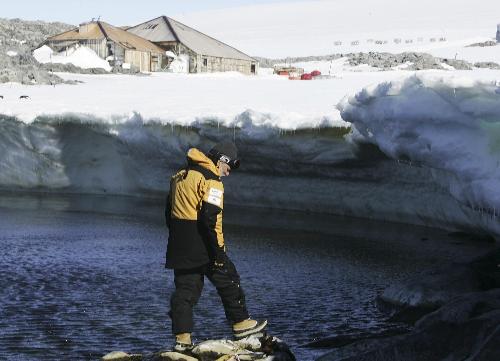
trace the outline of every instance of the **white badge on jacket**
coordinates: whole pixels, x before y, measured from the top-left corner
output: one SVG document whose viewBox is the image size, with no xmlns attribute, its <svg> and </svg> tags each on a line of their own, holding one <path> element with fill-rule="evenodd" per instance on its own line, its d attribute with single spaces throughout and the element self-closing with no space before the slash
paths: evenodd
<svg viewBox="0 0 500 361">
<path fill-rule="evenodd" d="M 220 207 L 222 202 L 222 199 L 223 191 L 219 189 L 214 188 L 210 188 L 209 190 L 209 194 L 207 198 L 207 202 Z"/>
</svg>

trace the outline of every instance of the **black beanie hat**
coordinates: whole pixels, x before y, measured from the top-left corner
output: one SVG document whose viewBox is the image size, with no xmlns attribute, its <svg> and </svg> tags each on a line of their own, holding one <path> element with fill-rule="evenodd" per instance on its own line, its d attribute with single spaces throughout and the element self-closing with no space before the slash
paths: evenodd
<svg viewBox="0 0 500 361">
<path fill-rule="evenodd" d="M 210 158 L 216 163 L 220 160 L 225 162 L 225 163 L 229 164 L 232 169 L 235 169 L 239 167 L 239 161 L 237 158 L 237 148 L 234 143 L 229 141 L 221 142 L 215 145 L 210 149 L 209 154 Z M 229 159 L 220 159 L 224 156 Z"/>
</svg>

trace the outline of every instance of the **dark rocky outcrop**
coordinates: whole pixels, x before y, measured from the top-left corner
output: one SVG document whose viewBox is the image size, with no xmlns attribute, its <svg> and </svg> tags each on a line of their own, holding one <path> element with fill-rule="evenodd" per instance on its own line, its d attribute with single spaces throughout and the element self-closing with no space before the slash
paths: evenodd
<svg viewBox="0 0 500 361">
<path fill-rule="evenodd" d="M 67 30 L 72 29 L 72 25 L 57 22 L 51 23 L 40 21 L 27 21 L 19 19 L 0 19 L 0 83 L 11 82 L 19 82 L 25 84 L 56 84 L 64 82 L 61 78 L 43 68 L 32 55 L 32 50 L 45 40 L 48 37 Z M 18 55 L 9 56 L 6 52 L 13 52 Z"/>
<path fill-rule="evenodd" d="M 500 250 L 495 251 L 468 264 L 453 265 L 431 272 L 419 275 L 402 287 L 391 286 L 382 294 L 381 299 L 386 306 L 394 305 L 396 315 L 407 314 L 419 317 L 410 333 L 380 338 L 363 338 L 344 347 L 339 348 L 318 359 L 320 361 L 393 361 L 401 360 L 410 361 L 500 361 Z"/>
<path fill-rule="evenodd" d="M 424 272 L 407 281 L 402 285 L 393 285 L 384 290 L 378 299 L 386 309 L 392 306 L 392 316 L 412 310 L 419 310 L 426 314 L 446 304 L 456 297 L 466 293 L 477 292 L 500 288 L 500 249 L 485 256 L 479 258 L 469 263 L 457 263 Z"/>
<path fill-rule="evenodd" d="M 132 354 L 128 354 L 122 351 L 114 351 L 107 354 L 100 359 L 103 361 L 196 361 L 236 361 L 240 360 L 267 361 L 296 361 L 295 357 L 286 344 L 278 338 L 270 336 L 260 333 L 261 334 L 252 335 L 238 341 L 222 340 L 208 340 L 195 345 L 192 349 L 181 353 L 173 351 L 161 351 L 150 355 Z"/>
<path fill-rule="evenodd" d="M 412 63 L 407 69 L 412 70 L 437 69 L 443 69 L 438 59 L 429 54 L 419 53 L 404 53 L 398 54 L 382 53 L 370 52 L 368 53 L 361 53 L 349 55 L 349 65 L 354 66 L 364 64 L 384 70 L 389 70 L 396 66 L 405 64 L 406 63 Z"/>
<path fill-rule="evenodd" d="M 498 63 L 492 62 L 476 62 L 475 64 L 474 62 L 474 67 L 479 68 L 497 69 L 500 69 L 500 65 Z"/>
<path fill-rule="evenodd" d="M 438 310 L 424 317 L 417 323 L 414 331 L 407 335 L 375 342 L 368 346 L 364 346 L 361 353 L 349 357 L 333 358 L 326 356 L 318 359 L 322 361 L 330 360 L 355 361 L 439 361 L 443 360 L 452 361 L 466 360 L 475 361 L 491 361 L 500 360 L 500 347 L 492 341 L 500 339 L 500 290 L 495 290 L 468 294 L 458 297 Z"/>
<path fill-rule="evenodd" d="M 473 68 L 472 64 L 464 60 L 450 59 L 443 58 L 441 61 L 443 63 L 453 67 L 456 70 L 472 70 Z"/>
<path fill-rule="evenodd" d="M 70 63 L 66 64 L 54 63 L 49 63 L 45 64 L 40 64 L 40 68 L 49 72 L 65 72 L 69 73 L 92 74 L 108 74 L 108 72 L 101 68 L 94 68 L 84 69 L 74 65 Z"/>
<path fill-rule="evenodd" d="M 351 66 L 355 66 L 364 64 L 384 70 L 390 70 L 394 67 L 409 64 L 406 70 L 445 69 L 442 64 L 446 64 L 453 67 L 457 70 L 472 70 L 472 65 L 464 60 L 446 59 L 438 58 L 426 53 L 407 52 L 398 54 L 384 53 L 370 52 L 368 53 L 349 54 L 349 62 Z"/>
<path fill-rule="evenodd" d="M 488 41 L 476 43 L 471 44 L 466 47 L 484 47 L 495 46 L 499 44 L 497 42 L 493 40 L 490 40 Z"/>
<path fill-rule="evenodd" d="M 338 59 L 342 57 L 348 58 L 350 66 L 366 65 L 383 70 L 391 70 L 395 67 L 407 64 L 406 70 L 420 70 L 435 69 L 444 70 L 443 63 L 453 67 L 457 70 L 470 70 L 473 68 L 472 64 L 463 60 L 455 59 L 446 59 L 435 57 L 427 53 L 407 52 L 396 54 L 381 52 L 371 52 L 365 53 L 362 52 L 358 53 L 334 54 L 322 56 L 315 56 L 279 59 L 258 58 L 261 67 L 272 67 L 277 64 L 288 63 L 292 63 L 314 61 L 328 61 Z"/>
</svg>

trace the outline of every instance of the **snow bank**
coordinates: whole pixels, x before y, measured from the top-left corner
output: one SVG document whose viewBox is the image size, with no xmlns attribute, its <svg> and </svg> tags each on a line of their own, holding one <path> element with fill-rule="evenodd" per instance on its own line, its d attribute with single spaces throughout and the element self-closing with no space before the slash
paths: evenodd
<svg viewBox="0 0 500 361">
<path fill-rule="evenodd" d="M 365 88 L 354 96 L 345 99 L 338 105 L 343 119 L 352 123 L 365 139 L 378 145 L 381 150 L 391 158 L 414 162 L 418 165 L 446 172 L 450 175 L 446 181 L 450 193 L 463 204 L 475 209 L 481 209 L 494 215 L 500 214 L 500 88 L 497 82 L 479 82 L 470 78 L 448 77 L 444 78 L 439 75 L 426 74 L 412 76 L 403 81 L 386 82 L 379 85 Z"/>
<path fill-rule="evenodd" d="M 56 53 L 49 47 L 45 45 L 37 49 L 32 54 L 39 63 L 60 63 L 65 64 L 70 63 L 74 65 L 85 69 L 96 68 L 102 68 L 107 71 L 111 71 L 111 67 L 107 61 L 99 57 L 92 49 L 82 46 L 64 51 L 60 53 Z"/>
<path fill-rule="evenodd" d="M 38 48 L 33 51 L 33 55 L 38 62 L 41 63 L 47 63 L 51 62 L 54 51 L 49 47 L 46 45 L 41 46 L 43 47 Z"/>
<path fill-rule="evenodd" d="M 177 56 L 171 52 L 170 51 L 166 52 L 171 54 L 166 54 L 174 58 L 172 62 L 170 63 L 169 67 L 169 71 L 173 72 L 174 73 L 182 73 L 186 74 L 189 73 L 189 58 L 187 55 L 183 55 Z"/>
</svg>

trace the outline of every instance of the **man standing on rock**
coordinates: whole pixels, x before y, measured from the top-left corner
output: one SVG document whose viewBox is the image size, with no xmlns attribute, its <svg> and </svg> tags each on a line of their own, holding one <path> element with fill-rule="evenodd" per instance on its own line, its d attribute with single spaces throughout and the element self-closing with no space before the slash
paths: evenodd
<svg viewBox="0 0 500 361">
<path fill-rule="evenodd" d="M 192 347 L 191 335 L 193 328 L 193 307 L 198 301 L 202 291 L 205 275 L 216 288 L 222 301 L 227 319 L 231 322 L 234 337 L 238 339 L 261 331 L 267 326 L 267 321 L 257 321 L 250 318 L 246 306 L 244 293 L 240 285 L 240 278 L 234 265 L 227 256 L 222 229 L 223 201 L 224 190 L 221 178 L 239 167 L 236 146 L 231 142 L 223 142 L 215 145 L 206 155 L 196 148 L 191 148 L 187 154 L 187 166 L 172 176 L 165 213 L 169 234 L 166 258 L 166 267 L 174 270 L 175 291 L 171 298 L 171 309 L 169 313 L 172 320 L 172 331 L 176 338 L 175 350 L 180 352 L 188 350 Z"/>
</svg>

